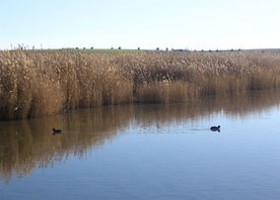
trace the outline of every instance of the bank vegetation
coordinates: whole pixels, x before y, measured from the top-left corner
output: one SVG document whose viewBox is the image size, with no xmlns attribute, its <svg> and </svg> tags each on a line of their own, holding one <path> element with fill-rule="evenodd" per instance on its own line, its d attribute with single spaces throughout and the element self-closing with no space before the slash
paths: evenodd
<svg viewBox="0 0 280 200">
<path fill-rule="evenodd" d="M 115 53 L 97 53 L 93 51 L 71 50 L 15 50 L 11 51 L 0 51 L 0 119 L 14 119 L 29 118 L 60 113 L 79 108 L 99 107 L 105 105 L 112 105 L 128 103 L 170 103 L 183 102 L 212 95 L 236 95 L 256 90 L 277 90 L 280 86 L 280 53 L 276 52 L 249 51 L 225 52 L 178 52 L 134 51 Z"/>
</svg>

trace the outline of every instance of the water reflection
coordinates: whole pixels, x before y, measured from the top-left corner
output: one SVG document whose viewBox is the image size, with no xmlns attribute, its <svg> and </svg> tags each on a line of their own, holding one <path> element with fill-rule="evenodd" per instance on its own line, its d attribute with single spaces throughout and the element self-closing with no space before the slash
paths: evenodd
<svg viewBox="0 0 280 200">
<path fill-rule="evenodd" d="M 255 112 L 262 112 L 271 107 L 278 106 L 280 95 L 276 93 L 265 93 L 246 94 L 240 95 L 230 98 L 211 98 L 183 104 L 163 105 L 136 105 L 109 107 L 82 110 L 76 111 L 67 115 L 60 115 L 32 120 L 10 121 L 5 121 L 0 123 L 0 178 L 5 181 L 9 181 L 13 175 L 20 176 L 25 176 L 31 173 L 33 168 L 46 167 L 52 166 L 57 161 L 61 161 L 71 155 L 81 157 L 85 156 L 87 152 L 93 148 L 100 148 L 104 142 L 112 139 L 133 123 L 143 127 L 155 126 L 159 127 L 175 121 L 196 120 L 209 117 L 216 112 L 221 112 L 233 117 L 242 117 Z M 63 130 L 62 134 L 52 134 L 52 127 L 59 128 Z"/>
<path fill-rule="evenodd" d="M 67 158 L 69 155 L 73 155 L 81 157 L 92 147 L 97 148 L 107 140 L 115 136 L 115 134 L 125 126 L 131 117 L 131 107 L 125 107 L 125 109 L 116 107 L 108 107 L 89 110 L 82 110 L 66 115 L 59 115 L 50 117 L 31 120 L 11 121 L 0 122 L 0 177 L 6 181 L 9 181 L 13 174 L 20 176 L 27 175 L 36 167 L 45 167 L 50 166 L 56 161 L 60 161 Z M 64 131 L 58 135 L 53 135 L 52 127 L 59 127 Z"/>
<path fill-rule="evenodd" d="M 162 125 L 169 124 L 174 121 L 178 122 L 179 121 L 191 120 L 192 121 L 201 120 L 209 118 L 216 113 L 222 112 L 222 113 L 233 118 L 240 117 L 245 117 L 250 114 L 258 112 L 260 113 L 265 111 L 270 108 L 279 104 L 280 97 L 280 93 L 270 92 L 254 92 L 256 93 L 245 94 L 241 94 L 231 97 L 208 97 L 210 98 L 195 101 L 184 104 L 162 105 L 141 105 L 134 108 L 135 120 L 137 124 L 144 127 L 149 126 L 156 124 Z"/>
</svg>

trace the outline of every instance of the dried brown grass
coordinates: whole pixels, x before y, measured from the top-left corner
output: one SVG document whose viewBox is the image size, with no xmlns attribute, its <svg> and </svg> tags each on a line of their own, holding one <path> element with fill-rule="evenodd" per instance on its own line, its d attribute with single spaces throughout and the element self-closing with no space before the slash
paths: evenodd
<svg viewBox="0 0 280 200">
<path fill-rule="evenodd" d="M 139 102 L 144 103 L 169 103 L 186 101 L 208 95 L 232 95 L 253 90 L 277 90 L 280 85 L 280 54 L 276 52 L 253 52 L 248 51 L 234 52 L 146 52 L 136 53 L 123 51 L 119 54 L 105 53 L 96 53 L 88 51 L 69 51 L 64 50 L 46 51 L 16 50 L 12 51 L 0 51 L 0 119 L 12 119 L 29 118 L 52 114 L 82 107 L 95 107 L 105 105 Z"/>
</svg>

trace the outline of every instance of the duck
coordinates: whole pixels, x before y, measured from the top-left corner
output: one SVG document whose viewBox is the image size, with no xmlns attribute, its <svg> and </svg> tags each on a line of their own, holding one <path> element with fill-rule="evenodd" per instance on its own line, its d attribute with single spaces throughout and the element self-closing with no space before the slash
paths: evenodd
<svg viewBox="0 0 280 200">
<path fill-rule="evenodd" d="M 52 131 L 53 129 L 53 135 L 62 133 L 62 130 L 53 128 Z"/>
<path fill-rule="evenodd" d="M 220 125 L 216 126 L 214 126 L 210 127 L 211 132 L 212 131 L 216 131 L 220 132 Z"/>
</svg>

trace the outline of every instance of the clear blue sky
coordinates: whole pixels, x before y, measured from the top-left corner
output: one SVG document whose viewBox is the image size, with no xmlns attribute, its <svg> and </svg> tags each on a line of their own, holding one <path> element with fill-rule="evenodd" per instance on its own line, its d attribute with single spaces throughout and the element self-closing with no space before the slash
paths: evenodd
<svg viewBox="0 0 280 200">
<path fill-rule="evenodd" d="M 30 47 L 45 48 L 82 47 L 108 48 L 120 46 L 124 48 L 166 48 L 210 49 L 249 48 L 280 48 L 280 0 L 274 0 L 159 0 L 37 0 L 0 0 L 0 49 L 6 49 L 19 44 L 24 44 Z"/>
</svg>

